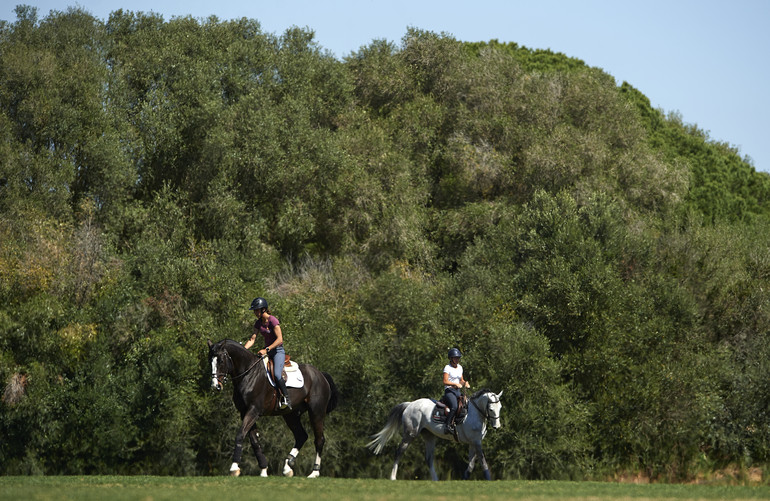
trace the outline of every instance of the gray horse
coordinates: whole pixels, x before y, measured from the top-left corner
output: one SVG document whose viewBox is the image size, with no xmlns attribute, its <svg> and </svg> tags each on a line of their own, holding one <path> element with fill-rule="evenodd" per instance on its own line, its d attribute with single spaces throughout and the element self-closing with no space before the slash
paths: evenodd
<svg viewBox="0 0 770 501">
<path fill-rule="evenodd" d="M 425 458 L 433 481 L 439 480 L 433 466 L 436 438 L 452 440 L 454 435 L 444 434 L 444 425 L 433 421 L 432 413 L 437 404 L 429 398 L 422 398 L 411 402 L 403 402 L 393 408 L 383 429 L 373 436 L 371 441 L 366 445 L 376 454 L 382 452 L 386 443 L 403 427 L 402 440 L 396 451 L 394 463 L 390 478 L 396 480 L 399 461 L 405 451 L 417 435 L 424 430 L 431 432 L 425 433 L 426 447 Z M 490 481 L 491 476 L 481 443 L 486 434 L 488 420 L 491 427 L 496 429 L 501 426 L 500 417 L 502 392 L 496 394 L 488 390 L 480 390 L 470 397 L 467 416 L 463 422 L 457 425 L 457 441 L 469 444 L 469 464 L 462 478 L 468 478 L 473 470 L 476 459 L 480 458 L 485 478 Z"/>
</svg>

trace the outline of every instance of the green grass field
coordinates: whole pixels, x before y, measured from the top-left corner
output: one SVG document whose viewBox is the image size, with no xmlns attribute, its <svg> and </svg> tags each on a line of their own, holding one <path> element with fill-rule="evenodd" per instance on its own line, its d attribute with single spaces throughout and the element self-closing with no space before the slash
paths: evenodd
<svg viewBox="0 0 770 501">
<path fill-rule="evenodd" d="M 159 477 L 137 476 L 67 476 L 61 477 L 0 477 L 0 500 L 48 500 L 118 501 L 127 500 L 155 501 L 168 500 L 229 500 L 268 499 L 268 493 L 296 501 L 389 500 L 503 500 L 517 499 L 552 500 L 708 500 L 770 499 L 770 486 L 724 486 L 669 484 L 652 484 L 644 485 L 594 482 L 526 481 L 452 481 L 436 482 L 407 480 L 339 479 L 326 478 L 314 479 L 273 477 L 269 478 L 249 477 Z"/>
</svg>

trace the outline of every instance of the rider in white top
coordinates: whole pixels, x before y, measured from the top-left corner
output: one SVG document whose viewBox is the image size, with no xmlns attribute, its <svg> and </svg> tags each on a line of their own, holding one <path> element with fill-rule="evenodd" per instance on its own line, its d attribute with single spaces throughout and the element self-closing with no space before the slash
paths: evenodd
<svg viewBox="0 0 770 501">
<path fill-rule="evenodd" d="M 470 388 L 469 383 L 463 379 L 463 369 L 459 362 L 462 355 L 458 348 L 451 348 L 448 353 L 449 363 L 443 368 L 443 382 L 445 386 L 445 390 L 444 399 L 450 408 L 450 412 L 447 416 L 444 433 L 450 434 L 454 432 L 454 417 L 457 411 L 458 403 L 458 399 L 461 396 L 460 389 L 464 388 Z"/>
</svg>

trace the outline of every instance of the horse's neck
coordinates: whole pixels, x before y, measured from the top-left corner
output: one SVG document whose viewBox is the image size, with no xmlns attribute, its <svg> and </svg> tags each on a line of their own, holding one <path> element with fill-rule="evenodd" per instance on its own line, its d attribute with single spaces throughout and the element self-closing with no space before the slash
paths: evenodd
<svg viewBox="0 0 770 501">
<path fill-rule="evenodd" d="M 242 372 L 252 365 L 258 357 L 239 344 L 234 342 L 227 342 L 226 349 L 233 363 L 235 372 L 238 373 Z"/>
<path fill-rule="evenodd" d="M 480 425 L 481 426 L 480 431 L 482 438 L 486 433 L 487 425 L 486 423 L 485 408 L 487 404 L 487 394 L 485 393 L 473 398 L 469 397 L 468 410 L 468 417 L 462 424 L 463 427 L 466 433 L 470 433 L 475 435 L 476 431 L 472 431 L 470 430 L 479 429 L 474 427 Z"/>
<path fill-rule="evenodd" d="M 471 405 L 479 414 L 482 420 L 485 418 L 485 410 L 489 402 L 489 393 L 483 393 L 472 399 L 471 400 Z"/>
</svg>

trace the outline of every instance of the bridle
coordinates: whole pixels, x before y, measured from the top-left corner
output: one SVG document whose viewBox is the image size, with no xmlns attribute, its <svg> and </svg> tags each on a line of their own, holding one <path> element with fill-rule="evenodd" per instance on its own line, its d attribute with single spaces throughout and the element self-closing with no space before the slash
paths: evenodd
<svg viewBox="0 0 770 501">
<path fill-rule="evenodd" d="M 231 358 L 226 350 L 220 350 L 222 351 L 215 356 L 218 361 L 226 361 L 227 369 L 221 373 L 219 370 L 219 364 L 217 364 L 217 370 L 212 372 L 212 378 L 216 378 L 221 385 L 225 384 L 230 371 L 234 366 Z M 252 370 L 264 357 L 258 356 L 256 360 L 243 372 L 231 378 L 236 380 L 244 376 Z"/>
<path fill-rule="evenodd" d="M 222 386 L 226 383 L 229 373 L 230 369 L 233 365 L 232 361 L 228 354 L 225 350 L 221 350 L 221 352 L 216 354 L 213 358 L 217 359 L 217 369 L 212 371 L 212 379 L 216 379 L 217 382 Z M 228 367 L 224 371 L 220 371 L 219 369 L 222 364 Z M 225 362 L 220 364 L 219 362 Z"/>
<path fill-rule="evenodd" d="M 471 399 L 471 402 L 476 409 L 489 421 L 493 421 L 499 419 L 499 414 L 495 415 L 491 413 L 491 404 L 499 403 L 500 401 L 494 393 L 490 392 L 486 394 L 490 396 L 488 396 L 488 403 L 485 410 L 481 409 L 476 402 L 476 399 Z"/>
</svg>

